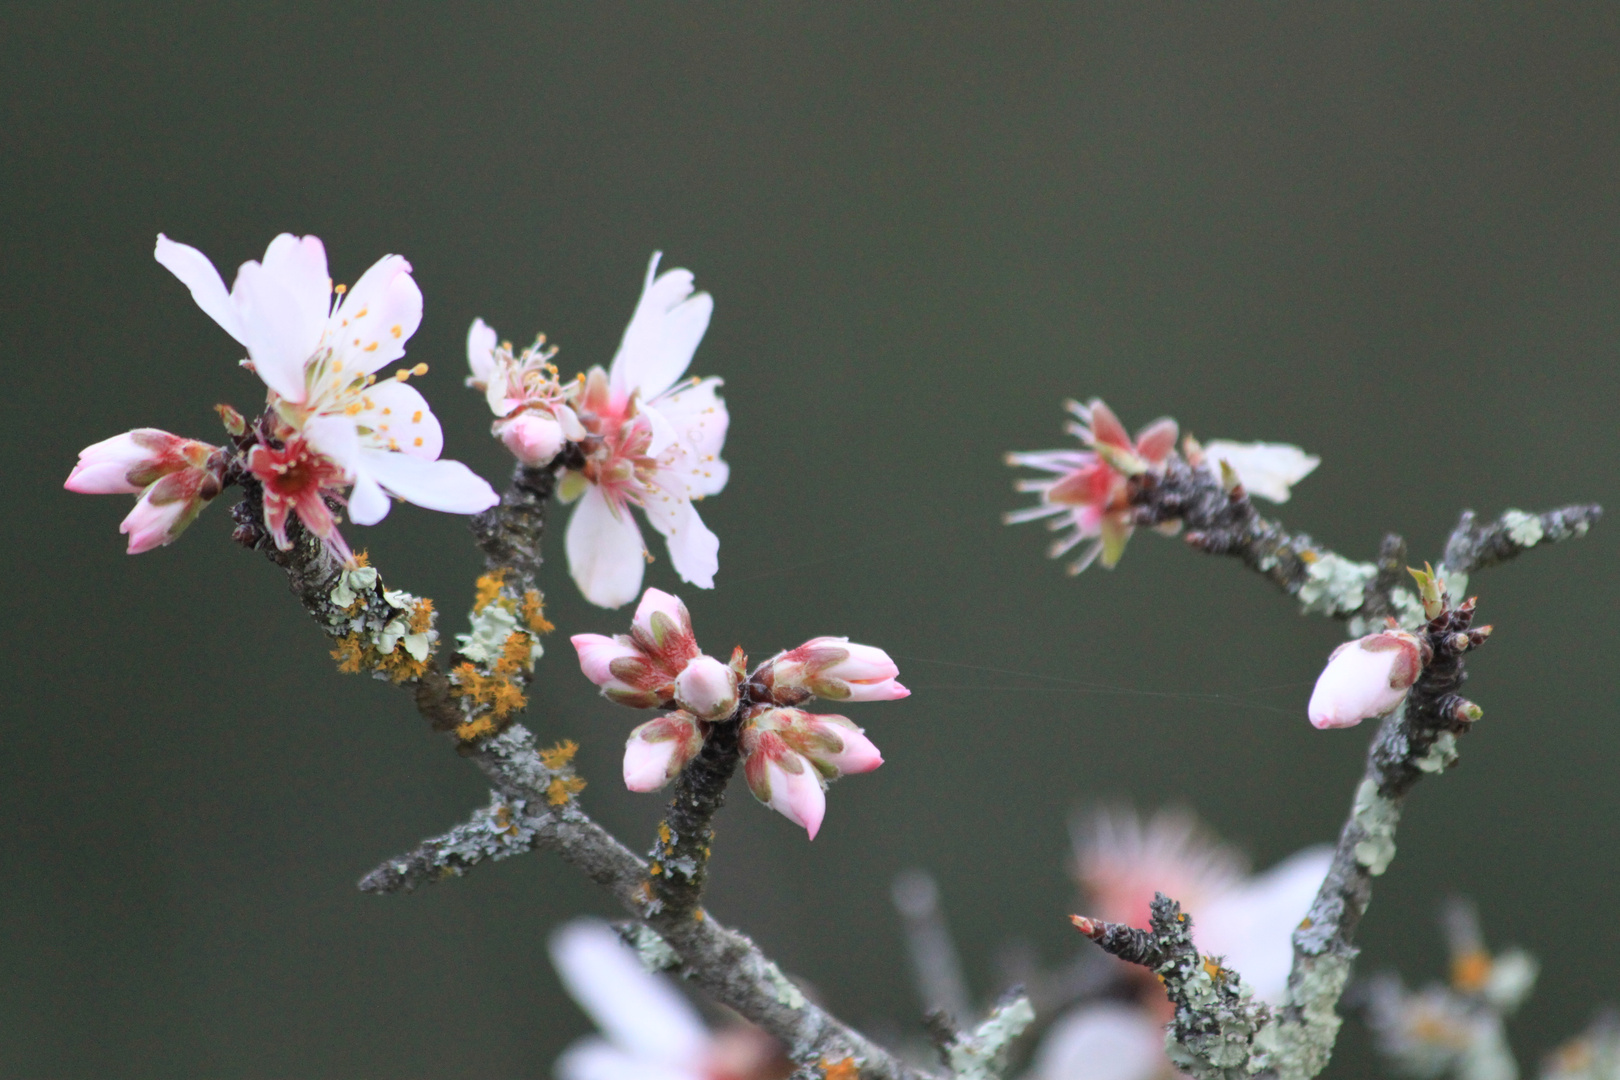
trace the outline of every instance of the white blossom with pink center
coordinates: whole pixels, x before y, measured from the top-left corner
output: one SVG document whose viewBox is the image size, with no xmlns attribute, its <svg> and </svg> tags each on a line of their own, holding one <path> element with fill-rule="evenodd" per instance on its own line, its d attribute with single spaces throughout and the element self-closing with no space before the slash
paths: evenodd
<svg viewBox="0 0 1620 1080">
<path fill-rule="evenodd" d="M 403 380 L 426 371 L 425 364 L 378 383 L 375 372 L 404 356 L 405 344 L 421 323 L 422 297 L 404 257 L 387 255 L 362 274 L 352 289 L 333 288 L 322 243 L 314 236 L 277 235 L 261 260 L 243 263 L 228 293 L 217 270 L 202 252 L 159 235 L 154 256 L 189 288 L 198 305 L 249 352 L 247 364 L 265 382 L 278 424 L 273 434 L 284 449 L 249 465 L 272 499 L 283 503 L 329 543 L 342 547 L 334 524 L 314 509 L 321 496 L 352 484 L 347 503 L 350 518 L 359 524 L 375 524 L 389 513 L 389 494 L 430 509 L 463 514 L 477 513 L 499 502 L 492 488 L 460 462 L 441 460 L 442 430 L 423 396 Z M 278 523 L 267 522 L 279 545 L 287 546 L 284 513 Z"/>
<path fill-rule="evenodd" d="M 707 293 L 693 293 L 693 275 L 683 268 L 657 274 L 659 254 L 652 255 L 642 294 L 609 370 L 592 368 L 569 402 L 584 433 L 578 443 L 586 458 L 582 469 L 565 474 L 559 493 L 566 500 L 578 499 L 564 539 L 571 573 L 586 599 L 600 606 L 616 609 L 639 594 L 647 557 L 642 535 L 629 509 L 638 506 L 666 541 L 673 567 L 682 580 L 702 588 L 712 588 L 718 567 L 718 539 L 701 520 L 694 502 L 724 489 L 729 467 L 720 459 L 729 420 L 717 378 L 683 378 L 712 315 L 713 301 Z"/>
<path fill-rule="evenodd" d="M 1101 812 L 1075 821 L 1074 830 L 1078 877 L 1091 905 L 1085 914 L 1142 928 L 1149 926 L 1149 907 L 1156 891 L 1176 899 L 1193 920 L 1193 938 L 1202 953 L 1226 957 L 1226 966 L 1238 972 L 1261 1000 L 1280 1005 L 1292 963 L 1292 932 L 1308 911 L 1331 863 L 1331 847 L 1304 848 L 1261 874 L 1250 876 L 1242 856 L 1207 833 L 1190 814 L 1163 810 L 1145 822 L 1132 811 Z M 1145 969 L 1130 967 L 1130 972 L 1152 979 Z"/>
<path fill-rule="evenodd" d="M 755 1027 L 740 1025 L 712 1034 L 691 1004 L 663 977 L 647 972 L 637 956 L 608 925 L 593 919 L 577 919 L 558 928 L 550 938 L 550 955 L 566 990 L 596 1023 L 601 1035 L 583 1037 L 566 1049 L 553 1068 L 557 1080 L 769 1080 L 786 1074 L 785 1062 L 775 1041 Z"/>
</svg>

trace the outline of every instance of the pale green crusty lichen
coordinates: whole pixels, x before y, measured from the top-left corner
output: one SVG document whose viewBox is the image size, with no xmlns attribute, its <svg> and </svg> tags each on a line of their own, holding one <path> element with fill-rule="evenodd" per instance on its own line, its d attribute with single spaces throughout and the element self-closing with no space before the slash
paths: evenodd
<svg viewBox="0 0 1620 1080">
<path fill-rule="evenodd" d="M 1521 548 L 1531 547 L 1541 542 L 1545 535 L 1539 516 L 1515 509 L 1509 509 L 1502 515 L 1501 522 L 1505 529 L 1508 539 Z"/>
<path fill-rule="evenodd" d="M 644 969 L 650 973 L 655 973 L 672 970 L 680 965 L 680 957 L 662 936 L 645 924 L 635 923 L 627 931 L 621 931 L 634 950 Z"/>
<path fill-rule="evenodd" d="M 1210 971 L 1211 963 L 1207 962 L 1190 972 L 1177 972 L 1179 995 L 1201 1018 L 1215 1021 L 1213 1029 L 1179 1037 L 1174 1024 L 1166 1031 L 1166 1053 L 1180 1070 L 1203 1080 L 1234 1080 L 1249 1075 L 1253 1042 L 1267 1014 L 1265 1007 L 1252 1001 L 1252 988 L 1240 982 L 1236 973 L 1217 967 L 1213 976 Z"/>
<path fill-rule="evenodd" d="M 956 1080 L 999 1080 L 1005 1067 L 1007 1050 L 1035 1019 L 1035 1012 L 1027 997 L 1020 995 L 1012 1000 L 998 1004 L 971 1034 L 959 1034 L 946 1048 L 949 1065 Z"/>
<path fill-rule="evenodd" d="M 1353 805 L 1353 819 L 1363 833 L 1363 837 L 1354 847 L 1355 860 L 1373 876 L 1378 876 L 1386 871 L 1396 852 L 1394 836 L 1400 813 L 1398 805 L 1380 793 L 1378 784 L 1368 777 L 1358 786 Z"/>
<path fill-rule="evenodd" d="M 797 986 L 787 978 L 775 963 L 766 960 L 764 965 L 766 977 L 771 986 L 773 998 L 780 1004 L 795 1010 L 804 1008 L 808 1001 Z"/>
<path fill-rule="evenodd" d="M 1440 733 L 1425 754 L 1413 762 L 1418 769 L 1426 773 L 1437 774 L 1450 767 L 1458 758 L 1456 735 L 1449 731 Z"/>
<path fill-rule="evenodd" d="M 362 594 L 370 593 L 378 581 L 378 571 L 375 567 L 364 566 L 348 568 L 339 573 L 338 583 L 329 596 L 331 601 L 337 608 L 347 608 Z"/>
<path fill-rule="evenodd" d="M 1366 586 L 1376 577 L 1377 570 L 1374 564 L 1355 562 L 1331 552 L 1319 556 L 1307 565 L 1306 577 L 1296 593 L 1304 612 L 1333 616 L 1349 614 L 1360 608 L 1364 602 Z"/>
<path fill-rule="evenodd" d="M 1286 1012 L 1273 1018 L 1256 1036 L 1251 1071 L 1269 1068 L 1281 1080 L 1307 1080 L 1318 1075 L 1328 1064 L 1342 1021 L 1335 1009 L 1351 974 L 1351 960 L 1335 951 L 1298 958 L 1296 964 L 1300 977 L 1290 982 L 1287 1005 L 1298 1009 L 1297 1018 L 1284 1020 Z"/>
<path fill-rule="evenodd" d="M 493 602 L 470 614 L 471 633 L 457 634 L 458 651 L 468 659 L 480 664 L 492 664 L 502 657 L 505 645 L 510 635 L 521 629 L 517 615 L 500 602 Z M 539 661 L 544 651 L 537 637 L 531 634 L 530 666 Z"/>
</svg>

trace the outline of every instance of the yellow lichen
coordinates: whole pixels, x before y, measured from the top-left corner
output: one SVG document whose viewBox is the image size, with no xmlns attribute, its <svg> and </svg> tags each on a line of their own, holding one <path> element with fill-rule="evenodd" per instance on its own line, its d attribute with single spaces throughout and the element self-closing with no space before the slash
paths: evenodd
<svg viewBox="0 0 1620 1080">
<path fill-rule="evenodd" d="M 367 649 L 358 634 L 351 633 L 338 640 L 335 648 L 331 650 L 330 656 L 338 662 L 338 670 L 343 673 L 359 673 L 364 663 Z"/>
<path fill-rule="evenodd" d="M 427 664 L 414 658 L 402 645 L 396 645 L 393 652 L 380 658 L 376 665 L 377 670 L 382 671 L 396 684 L 420 678 L 426 673 Z"/>
<path fill-rule="evenodd" d="M 544 766 L 548 769 L 554 771 L 562 770 L 569 765 L 578 749 L 578 744 L 571 740 L 563 740 L 551 748 L 540 751 L 539 755 Z"/>
<path fill-rule="evenodd" d="M 555 629 L 554 625 L 544 617 L 542 596 L 537 590 L 529 589 L 523 595 L 521 613 L 525 623 L 534 634 L 541 635 L 551 632 Z"/>
<path fill-rule="evenodd" d="M 568 802 L 586 787 L 586 781 L 578 777 L 555 777 L 548 786 L 546 795 L 548 803 L 553 806 L 561 806 Z"/>
<path fill-rule="evenodd" d="M 476 582 L 477 593 L 474 601 L 473 610 L 477 612 L 482 610 L 498 599 L 505 580 L 506 569 L 497 569 L 480 576 Z"/>
<path fill-rule="evenodd" d="M 487 714 L 476 719 L 460 725 L 455 728 L 455 733 L 462 741 L 470 741 L 495 732 L 496 726 L 492 718 Z"/>
<path fill-rule="evenodd" d="M 521 670 L 526 671 L 532 669 L 532 646 L 530 636 L 522 631 L 515 631 L 506 638 L 501 656 L 494 666 L 494 673 L 501 675 L 512 675 Z"/>
<path fill-rule="evenodd" d="M 854 1057 L 847 1057 L 834 1063 L 823 1056 L 819 1063 L 823 1071 L 825 1080 L 859 1080 L 859 1072 Z"/>
<path fill-rule="evenodd" d="M 363 550 L 353 556 L 354 566 L 358 568 L 370 566 L 368 550 Z"/>
<path fill-rule="evenodd" d="M 504 672 L 485 676 L 470 662 L 465 662 L 455 668 L 453 674 L 458 696 L 471 701 L 475 705 L 490 706 L 490 715 L 497 720 L 503 719 L 526 704 L 526 697 Z"/>
<path fill-rule="evenodd" d="M 434 602 L 429 598 L 423 597 L 418 600 L 412 609 L 409 624 L 410 629 L 413 634 L 420 634 L 425 633 L 432 628 L 433 618 L 435 611 Z"/>
</svg>

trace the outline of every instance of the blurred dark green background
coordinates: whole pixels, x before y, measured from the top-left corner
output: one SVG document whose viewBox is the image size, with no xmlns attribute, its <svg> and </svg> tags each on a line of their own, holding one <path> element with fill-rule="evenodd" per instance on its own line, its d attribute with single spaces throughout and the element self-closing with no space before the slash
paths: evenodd
<svg viewBox="0 0 1620 1080">
<path fill-rule="evenodd" d="M 1295 441 L 1324 458 L 1283 516 L 1348 554 L 1367 558 L 1387 527 L 1432 558 L 1459 510 L 1615 499 L 1620 16 L 1612 5 L 76 5 L 8 4 L 0 15 L 0 351 L 5 371 L 5 776 L 0 792 L 0 1074 L 36 1077 L 540 1077 L 585 1021 L 560 993 L 543 951 L 548 928 L 603 901 L 554 858 L 535 854 L 405 898 L 359 895 L 359 875 L 485 802 L 481 780 L 388 686 L 339 675 L 273 567 L 229 544 L 229 507 L 214 506 L 178 545 L 131 560 L 115 528 L 128 502 L 60 490 L 79 447 L 135 425 L 216 438 L 215 401 L 256 408 L 262 392 L 231 343 L 150 256 L 157 231 L 203 248 L 229 274 L 283 229 L 321 235 L 342 281 L 391 250 L 411 258 L 428 306 L 413 347 L 454 456 L 498 480 L 509 466 L 463 376 L 463 334 L 478 314 L 520 342 L 544 329 L 568 372 L 609 359 L 655 246 L 717 297 L 716 315 L 693 370 L 727 379 L 732 485 L 702 511 L 723 542 L 717 590 L 682 589 L 711 651 L 741 642 L 758 656 L 818 633 L 845 633 L 898 654 L 912 699 L 854 710 L 888 756 L 881 772 L 837 785 L 816 843 L 736 789 L 720 821 L 712 908 L 750 932 L 849 1019 L 892 1032 L 916 1014 L 887 888 L 895 871 L 917 863 L 938 872 L 973 974 L 987 990 L 998 943 L 1025 936 L 1054 962 L 1072 951 L 1065 816 L 1101 798 L 1192 805 L 1263 864 L 1336 832 L 1369 732 L 1314 732 L 1303 718 L 1308 687 L 1338 636 L 1233 564 L 1143 534 L 1117 571 L 1065 578 L 1037 527 L 998 524 L 1017 497 L 1002 451 L 1062 446 L 1060 399 L 1102 394 L 1132 426 L 1167 412 L 1199 435 Z M 1526 1066 L 1620 993 L 1620 944 L 1610 930 L 1617 824 L 1613 524 L 1587 539 L 1475 578 L 1495 638 L 1470 686 L 1487 715 L 1456 773 L 1419 789 L 1364 929 L 1366 970 L 1400 958 L 1409 980 L 1441 974 L 1434 908 L 1451 889 L 1477 897 L 1491 939 L 1528 945 L 1545 963 L 1542 986 L 1511 1031 Z M 581 742 L 587 807 L 641 848 L 663 803 L 622 791 L 616 761 L 633 715 L 596 699 L 568 655 L 566 633 L 617 630 L 624 617 L 583 606 L 557 557 L 547 571 L 556 635 L 524 723 Z M 398 585 L 434 596 L 457 628 L 478 564 L 459 520 L 401 506 L 382 526 L 349 532 Z M 1334 1075 L 1371 1071 L 1365 1037 L 1351 1024 Z M 1094 693 L 981 668 L 1092 681 L 1141 693 Z M 649 583 L 675 585 L 661 548 Z"/>
</svg>

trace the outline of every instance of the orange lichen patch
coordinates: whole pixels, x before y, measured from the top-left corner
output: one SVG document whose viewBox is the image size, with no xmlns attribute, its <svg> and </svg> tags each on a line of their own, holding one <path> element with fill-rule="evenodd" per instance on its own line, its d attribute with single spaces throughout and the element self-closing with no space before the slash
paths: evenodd
<svg viewBox="0 0 1620 1080">
<path fill-rule="evenodd" d="M 343 673 L 358 673 L 364 664 L 367 650 L 357 633 L 351 633 L 338 640 L 337 646 L 330 651 L 331 658 L 338 661 L 338 670 Z"/>
<path fill-rule="evenodd" d="M 409 624 L 412 634 L 424 633 L 431 629 L 435 612 L 434 602 L 429 598 L 423 597 L 418 600 L 412 609 Z"/>
<path fill-rule="evenodd" d="M 834 1063 L 824 1057 L 818 1062 L 823 1071 L 825 1080 L 859 1080 L 859 1072 L 854 1057 L 847 1057 Z"/>
<path fill-rule="evenodd" d="M 510 807 L 502 804 L 493 815 L 497 827 L 509 835 L 516 836 L 520 833 L 519 827 L 511 819 Z"/>
<path fill-rule="evenodd" d="M 553 806 L 561 806 L 568 802 L 586 787 L 586 782 L 582 777 L 555 777 L 547 787 L 547 802 Z"/>
<path fill-rule="evenodd" d="M 668 845 L 671 841 L 673 834 L 667 823 L 661 821 L 658 827 L 657 834 L 661 843 Z"/>
<path fill-rule="evenodd" d="M 521 631 L 514 631 L 505 641 L 501 658 L 496 663 L 493 670 L 497 675 L 512 675 L 521 670 L 526 671 L 532 669 L 532 645 L 529 636 Z"/>
<path fill-rule="evenodd" d="M 1483 949 L 1475 949 L 1460 954 L 1453 959 L 1451 967 L 1451 981 L 1454 988 L 1463 993 L 1476 993 L 1483 989 L 1489 978 L 1492 967 L 1491 957 Z"/>
<path fill-rule="evenodd" d="M 427 662 L 417 660 L 401 645 L 396 645 L 393 652 L 380 658 L 376 665 L 377 670 L 383 671 L 395 684 L 421 678 L 427 671 Z"/>
<path fill-rule="evenodd" d="M 533 589 L 525 590 L 521 605 L 521 614 L 524 621 L 531 631 L 537 635 L 549 633 L 555 629 L 554 625 L 543 616 L 543 598 L 539 591 Z"/>
<path fill-rule="evenodd" d="M 368 550 L 363 550 L 353 555 L 354 567 L 370 567 Z"/>
<path fill-rule="evenodd" d="M 480 576 L 475 583 L 477 591 L 473 606 L 475 612 L 482 610 L 498 599 L 505 580 L 506 569 L 498 569 Z"/>
<path fill-rule="evenodd" d="M 1219 982 L 1225 977 L 1224 970 L 1216 958 L 1205 956 L 1202 963 L 1204 972 L 1209 976 L 1212 981 Z"/>
<path fill-rule="evenodd" d="M 578 749 L 578 744 L 571 740 L 563 740 L 554 746 L 545 750 L 540 751 L 539 755 L 544 766 L 553 771 L 562 770 L 570 764 Z"/>
<path fill-rule="evenodd" d="M 453 673 L 457 696 L 470 700 L 476 705 L 490 706 L 490 715 L 496 720 L 503 719 L 526 704 L 526 697 L 507 675 L 498 670 L 494 674 L 484 675 L 470 662 L 465 662 L 455 667 Z"/>
<path fill-rule="evenodd" d="M 454 729 L 457 737 L 464 741 L 471 741 L 486 735 L 496 733 L 496 724 L 489 714 L 487 714 L 476 719 L 458 726 Z"/>
</svg>

